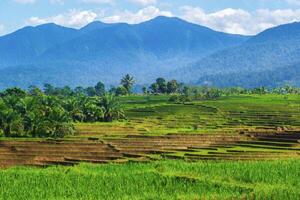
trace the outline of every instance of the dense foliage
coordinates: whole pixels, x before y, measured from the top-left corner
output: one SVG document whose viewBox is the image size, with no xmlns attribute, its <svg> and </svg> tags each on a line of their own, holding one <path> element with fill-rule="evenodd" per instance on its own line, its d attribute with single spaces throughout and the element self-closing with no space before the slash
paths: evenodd
<svg viewBox="0 0 300 200">
<path fill-rule="evenodd" d="M 89 93 L 74 92 L 69 88 L 56 88 L 46 83 L 44 92 L 35 87 L 31 87 L 28 92 L 22 90 L 18 88 L 10 88 L 1 93 L 0 98 L 0 131 L 5 137 L 62 137 L 74 134 L 75 130 L 72 122 L 107 122 L 124 117 L 124 112 L 115 96 L 111 94 L 107 94 L 102 90 L 102 86 L 98 84 L 95 88 L 95 96 L 90 96 Z"/>
</svg>

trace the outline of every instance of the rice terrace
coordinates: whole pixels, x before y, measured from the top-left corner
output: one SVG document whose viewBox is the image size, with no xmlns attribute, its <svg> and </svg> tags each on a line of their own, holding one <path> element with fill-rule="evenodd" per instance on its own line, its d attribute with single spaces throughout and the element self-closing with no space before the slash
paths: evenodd
<svg viewBox="0 0 300 200">
<path fill-rule="evenodd" d="M 89 123 L 79 122 L 75 123 L 76 134 L 60 138 L 3 138 L 0 142 L 0 164 L 3 169 L 1 173 L 1 198 L 6 199 L 17 199 L 25 197 L 29 199 L 57 199 L 61 198 L 72 199 L 137 199 L 142 198 L 165 199 L 263 199 L 267 198 L 276 199 L 295 199 L 299 198 L 300 148 L 300 96 L 295 94 L 242 94 L 238 95 L 223 95 L 215 99 L 192 100 L 187 102 L 172 102 L 169 95 L 132 95 L 118 98 L 123 106 L 126 118 L 111 122 L 101 122 Z M 51 192 L 37 192 L 47 190 L 43 187 L 51 187 Z M 23 190 L 14 191 L 15 186 Z"/>
<path fill-rule="evenodd" d="M 300 97 L 296 96 L 287 97 L 276 95 L 245 95 L 241 96 L 223 97 L 217 100 L 195 101 L 184 104 L 168 103 L 168 96 L 157 96 L 145 97 L 141 96 L 131 97 L 122 97 L 122 101 L 126 107 L 127 119 L 119 122 L 103 123 L 76 123 L 76 135 L 62 139 L 20 139 L 14 140 L 6 139 L 1 142 L 1 166 L 28 165 L 46 166 L 55 164 L 72 165 L 82 162 L 101 163 L 121 163 L 131 161 L 143 161 L 160 160 L 164 158 L 190 160 L 265 160 L 283 158 L 298 158 L 300 154 L 300 133 L 298 129 L 300 125 Z"/>
</svg>

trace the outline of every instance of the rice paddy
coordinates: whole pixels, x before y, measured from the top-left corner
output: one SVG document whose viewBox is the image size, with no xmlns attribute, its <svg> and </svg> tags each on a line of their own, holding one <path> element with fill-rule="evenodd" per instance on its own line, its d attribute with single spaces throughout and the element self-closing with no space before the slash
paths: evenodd
<svg viewBox="0 0 300 200">
<path fill-rule="evenodd" d="M 184 104 L 169 103 L 169 96 L 154 96 L 146 97 L 142 96 L 122 97 L 126 115 L 126 119 L 117 122 L 105 123 L 83 123 L 75 124 L 77 132 L 74 136 L 58 140 L 48 139 L 11 139 L 7 138 L 0 141 L 0 166 L 5 169 L 0 170 L 0 199 L 60 199 L 299 199 L 300 195 L 299 191 L 300 165 L 300 96 L 294 95 L 250 95 L 222 97 L 216 100 L 199 100 Z M 50 168 L 34 168 L 38 166 Z"/>
<path fill-rule="evenodd" d="M 38 168 L 29 168 L 19 167 L 0 171 L 0 198 L 8 200 L 13 199 L 80 199 L 84 200 L 101 199 L 213 199 L 299 199 L 300 193 L 299 188 L 300 184 L 299 180 L 300 176 L 300 160 L 282 160 L 280 161 L 270 161 L 222 162 L 202 161 L 193 163 L 182 161 L 164 161 L 145 163 L 135 163 L 100 165 L 81 164 L 74 167 L 52 167 L 44 169 Z"/>
</svg>

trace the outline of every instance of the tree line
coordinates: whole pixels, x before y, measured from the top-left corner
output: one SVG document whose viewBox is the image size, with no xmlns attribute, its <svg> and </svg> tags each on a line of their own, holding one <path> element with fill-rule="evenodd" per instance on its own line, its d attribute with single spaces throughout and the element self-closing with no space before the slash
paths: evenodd
<svg viewBox="0 0 300 200">
<path fill-rule="evenodd" d="M 134 82 L 133 77 L 127 75 L 122 78 L 120 86 L 115 91 L 105 91 L 105 85 L 101 82 L 97 83 L 95 87 L 76 87 L 74 90 L 67 86 L 61 88 L 52 86 L 51 84 L 45 84 L 43 90 L 35 86 L 30 86 L 27 91 L 17 88 L 9 88 L 0 93 L 0 135 L 7 137 L 51 137 L 56 138 L 75 134 L 74 122 L 111 122 L 125 117 L 124 111 L 116 95 L 120 95 L 117 90 L 123 90 L 122 95 L 130 94 L 132 86 Z"/>
<path fill-rule="evenodd" d="M 133 77 L 127 74 L 122 78 L 118 87 L 113 87 L 107 90 L 102 82 L 98 82 L 94 87 L 77 87 L 73 89 L 67 86 L 63 87 L 55 87 L 50 84 L 45 84 L 43 90 L 35 86 L 30 86 L 27 91 L 19 88 L 8 88 L 0 93 L 0 135 L 8 137 L 53 137 L 55 138 L 75 134 L 74 122 L 111 122 L 114 120 L 125 118 L 125 113 L 119 100 L 118 96 L 128 95 L 132 95 L 132 88 L 135 82 Z M 248 89 L 238 87 L 232 88 L 219 88 L 200 86 L 191 86 L 181 83 L 176 80 L 167 81 L 163 78 L 157 78 L 155 82 L 148 87 L 143 87 L 143 91 L 144 95 L 170 95 L 170 102 L 183 103 L 195 100 L 210 99 L 215 99 L 223 96 L 247 94 L 258 94 L 262 95 L 267 94 L 300 94 L 300 89 L 295 87 L 287 86 L 270 89 L 263 87 Z"/>
</svg>

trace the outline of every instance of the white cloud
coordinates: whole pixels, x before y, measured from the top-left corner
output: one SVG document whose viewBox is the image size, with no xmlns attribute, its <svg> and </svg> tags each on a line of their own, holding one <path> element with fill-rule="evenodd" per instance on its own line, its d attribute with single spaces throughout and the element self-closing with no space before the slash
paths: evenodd
<svg viewBox="0 0 300 200">
<path fill-rule="evenodd" d="M 81 27 L 93 21 L 97 18 L 98 15 L 94 12 L 89 10 L 82 11 L 76 10 L 71 10 L 67 13 L 61 14 L 54 16 L 46 18 L 32 17 L 26 21 L 26 24 L 29 25 L 36 25 L 53 22 L 60 25 L 77 28 Z"/>
<path fill-rule="evenodd" d="M 127 0 L 125 1 L 130 2 L 138 5 L 145 6 L 152 5 L 157 3 L 157 0 Z M 80 0 L 81 2 L 86 3 L 103 4 L 113 4 L 119 0 Z"/>
<path fill-rule="evenodd" d="M 104 15 L 104 12 L 100 10 L 96 13 L 95 11 L 89 10 L 79 11 L 81 10 L 70 10 L 69 12 L 45 18 L 42 18 L 34 16 L 25 21 L 25 25 L 38 25 L 52 22 L 61 25 L 75 28 L 79 28 L 93 21 L 98 20 L 109 23 L 124 22 L 134 24 L 149 20 L 155 17 L 160 16 L 169 16 L 169 17 L 173 16 L 171 12 L 167 11 L 160 10 L 160 9 L 153 6 L 149 6 L 134 12 L 132 12 L 127 10 L 119 11 L 112 15 Z"/>
<path fill-rule="evenodd" d="M 127 0 L 129 1 L 136 4 L 143 6 L 152 5 L 157 3 L 157 0 Z"/>
<path fill-rule="evenodd" d="M 192 22 L 212 28 L 216 30 L 230 33 L 239 34 L 255 34 L 264 30 L 268 28 L 276 26 L 281 24 L 293 22 L 300 21 L 300 9 L 298 10 L 287 9 L 283 10 L 273 10 L 263 9 L 257 10 L 253 12 L 249 12 L 241 9 L 235 9 L 229 8 L 215 12 L 211 13 L 206 13 L 202 8 L 196 7 L 185 6 L 181 8 L 182 12 L 182 17 L 188 21 Z"/>
<path fill-rule="evenodd" d="M 242 9 L 237 9 L 229 8 L 209 13 L 199 7 L 183 6 L 180 10 L 179 14 L 177 16 L 191 22 L 211 28 L 220 31 L 229 33 L 253 35 L 258 33 L 268 28 L 282 24 L 300 21 L 300 9 L 281 9 L 276 10 L 262 9 L 250 12 Z M 52 22 L 65 26 L 78 28 L 96 20 L 100 20 L 109 23 L 124 22 L 134 24 L 149 20 L 158 16 L 173 16 L 173 12 L 167 11 L 170 9 L 163 10 L 155 6 L 148 6 L 134 12 L 129 10 L 124 10 L 116 11 L 112 14 L 106 13 L 102 10 L 70 10 L 69 12 L 45 18 L 34 16 L 26 21 L 26 25 L 35 25 Z"/>
<path fill-rule="evenodd" d="M 64 5 L 64 0 L 50 0 L 48 1 L 52 4 L 55 4 Z"/>
<path fill-rule="evenodd" d="M 87 3 L 104 4 L 111 4 L 115 1 L 113 0 L 81 0 L 82 2 Z"/>
<path fill-rule="evenodd" d="M 297 5 L 300 6 L 300 0 L 285 0 L 286 2 L 293 5 Z"/>
<path fill-rule="evenodd" d="M 22 4 L 28 4 L 35 3 L 35 0 L 14 0 L 14 2 Z"/>
<path fill-rule="evenodd" d="M 110 23 L 120 22 L 124 22 L 132 24 L 138 23 L 149 20 L 155 17 L 163 15 L 164 16 L 168 16 L 170 17 L 174 15 L 169 11 L 163 11 L 156 7 L 152 6 L 148 6 L 148 7 L 142 9 L 134 13 L 126 10 L 125 11 L 117 12 L 115 15 L 109 16 L 102 18 L 102 21 Z"/>
<path fill-rule="evenodd" d="M 4 25 L 0 24 L 0 36 L 3 32 L 4 34 L 4 29 L 5 29 Z"/>
</svg>

